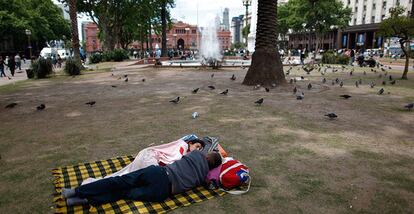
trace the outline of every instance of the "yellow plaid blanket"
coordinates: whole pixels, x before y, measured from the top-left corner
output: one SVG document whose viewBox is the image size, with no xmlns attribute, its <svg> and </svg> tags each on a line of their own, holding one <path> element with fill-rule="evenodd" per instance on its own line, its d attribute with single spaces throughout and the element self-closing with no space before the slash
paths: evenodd
<svg viewBox="0 0 414 214">
<path fill-rule="evenodd" d="M 60 167 L 52 170 L 52 173 L 54 177 L 54 183 L 55 191 L 54 195 L 55 209 L 55 213 L 74 213 L 78 214 L 87 213 L 162 213 L 184 206 L 188 206 L 195 203 L 210 199 L 215 197 L 224 195 L 225 192 L 217 190 L 210 190 L 200 187 L 171 197 L 163 202 L 159 203 L 125 200 L 120 200 L 116 202 L 105 204 L 95 207 L 87 205 L 67 207 L 65 201 L 60 194 L 62 188 L 73 188 L 79 186 L 83 180 L 89 177 L 102 177 L 115 172 L 132 162 L 134 158 L 131 156 L 123 156 L 121 157 L 81 164 L 73 166 Z"/>
</svg>

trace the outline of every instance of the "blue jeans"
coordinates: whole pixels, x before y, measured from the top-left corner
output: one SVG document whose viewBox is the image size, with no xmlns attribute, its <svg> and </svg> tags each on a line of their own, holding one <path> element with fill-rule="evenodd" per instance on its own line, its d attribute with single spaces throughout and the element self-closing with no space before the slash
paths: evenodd
<svg viewBox="0 0 414 214">
<path fill-rule="evenodd" d="M 4 71 L 4 67 L 2 68 L 0 68 L 0 77 L 4 77 L 2 76 L 6 77 L 6 75 Z"/>
<path fill-rule="evenodd" d="M 168 176 L 164 167 L 156 166 L 149 166 L 149 167 L 132 172 L 121 176 L 111 177 L 77 187 L 75 190 L 77 197 L 86 198 L 91 205 L 96 205 L 113 202 L 122 199 L 129 199 L 133 200 L 157 202 L 163 201 L 169 197 L 171 188 Z"/>
</svg>

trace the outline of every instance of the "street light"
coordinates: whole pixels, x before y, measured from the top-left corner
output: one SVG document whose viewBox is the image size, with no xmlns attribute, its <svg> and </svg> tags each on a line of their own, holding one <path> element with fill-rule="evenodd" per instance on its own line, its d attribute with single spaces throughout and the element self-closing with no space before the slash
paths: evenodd
<svg viewBox="0 0 414 214">
<path fill-rule="evenodd" d="M 246 28 L 248 25 L 248 7 L 251 6 L 252 0 L 242 0 L 243 2 L 243 6 L 245 6 L 246 10 L 246 18 L 245 16 L 246 22 Z M 247 48 L 248 42 L 248 34 L 245 35 L 246 46 Z"/>
<path fill-rule="evenodd" d="M 32 48 L 30 40 L 31 32 L 28 28 L 27 30 L 26 28 L 25 33 L 28 37 L 28 41 L 29 55 L 30 59 L 32 59 Z"/>
</svg>

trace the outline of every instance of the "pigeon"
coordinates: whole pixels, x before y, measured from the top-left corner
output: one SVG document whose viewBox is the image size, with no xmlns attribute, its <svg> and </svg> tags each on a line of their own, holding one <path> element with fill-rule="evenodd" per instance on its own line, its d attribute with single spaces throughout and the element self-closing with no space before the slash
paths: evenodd
<svg viewBox="0 0 414 214">
<path fill-rule="evenodd" d="M 302 92 L 301 94 L 296 96 L 296 99 L 299 100 L 303 100 L 304 98 L 304 93 Z"/>
<path fill-rule="evenodd" d="M 293 81 L 295 84 L 297 80 L 296 79 L 295 77 L 293 80 Z"/>
<path fill-rule="evenodd" d="M 304 80 L 304 76 L 299 77 L 303 80 Z"/>
<path fill-rule="evenodd" d="M 337 83 L 339 83 L 339 78 L 336 78 L 335 81 Z"/>
<path fill-rule="evenodd" d="M 358 80 L 357 82 L 356 80 L 355 85 L 358 89 L 359 85 Z"/>
<path fill-rule="evenodd" d="M 270 89 L 266 87 L 265 90 L 266 92 L 270 92 Z"/>
<path fill-rule="evenodd" d="M 293 83 L 293 79 L 290 79 L 290 84 L 292 84 Z"/>
<path fill-rule="evenodd" d="M 384 92 L 384 88 L 381 88 L 378 92 L 379 95 L 382 95 Z"/>
<path fill-rule="evenodd" d="M 391 71 L 392 67 L 391 66 L 388 67 Z"/>
<path fill-rule="evenodd" d="M 331 113 L 324 115 L 330 118 L 328 119 L 332 119 L 330 120 L 337 118 L 338 116 L 334 113 Z"/>
<path fill-rule="evenodd" d="M 255 101 L 255 104 L 260 105 L 263 103 L 264 99 L 265 98 L 260 98 L 259 100 Z"/>
<path fill-rule="evenodd" d="M 145 82 L 147 80 L 144 78 L 143 77 L 142 82 Z"/>
<path fill-rule="evenodd" d="M 391 85 L 395 85 L 396 84 L 396 80 L 394 80 L 390 82 Z"/>
<path fill-rule="evenodd" d="M 339 87 L 343 87 L 344 84 L 342 80 L 339 85 L 341 86 Z"/>
<path fill-rule="evenodd" d="M 231 78 L 229 78 L 233 81 L 236 80 L 236 76 L 233 74 Z"/>
<path fill-rule="evenodd" d="M 294 87 L 293 92 L 295 95 L 297 93 L 297 89 L 298 88 Z"/>
<path fill-rule="evenodd" d="M 169 101 L 170 102 L 175 103 L 173 104 L 177 104 L 179 102 L 180 98 L 181 97 L 178 97 L 174 99 Z"/>
<path fill-rule="evenodd" d="M 193 90 L 192 93 L 195 94 L 198 92 L 199 88 L 197 88 Z"/>
<path fill-rule="evenodd" d="M 350 74 L 351 77 L 353 75 L 353 71 L 351 71 Z"/>
<path fill-rule="evenodd" d="M 252 88 L 255 90 L 259 89 L 261 86 L 260 84 L 256 85 Z"/>
<path fill-rule="evenodd" d="M 323 78 L 322 83 L 324 83 L 325 84 L 327 80 L 325 79 L 327 78 Z"/>
<path fill-rule="evenodd" d="M 410 103 L 404 106 L 407 110 L 411 111 L 413 109 L 414 105 L 414 103 Z"/>
<path fill-rule="evenodd" d="M 384 72 L 387 71 L 383 68 L 380 69 Z"/>
<path fill-rule="evenodd" d="M 332 85 L 335 85 L 335 81 L 333 79 L 332 81 Z"/>
<path fill-rule="evenodd" d="M 111 87 L 116 88 L 118 86 L 114 85 L 111 85 Z"/>
<path fill-rule="evenodd" d="M 46 108 L 45 104 L 41 104 L 35 108 L 38 110 L 44 110 Z"/>
<path fill-rule="evenodd" d="M 229 90 L 230 89 L 226 89 L 226 90 L 220 93 L 220 94 L 225 95 L 227 95 Z"/>
<path fill-rule="evenodd" d="M 13 108 L 18 104 L 16 103 L 11 103 L 7 105 L 6 104 L 5 108 Z"/>
<path fill-rule="evenodd" d="M 91 101 L 84 104 L 89 105 L 91 106 L 89 107 L 91 107 L 96 104 L 96 101 Z"/>
<path fill-rule="evenodd" d="M 308 74 L 310 74 L 311 71 L 315 69 L 312 67 L 310 68 L 304 67 L 301 68 Z"/>
<path fill-rule="evenodd" d="M 208 86 L 208 88 L 211 88 L 209 89 L 214 90 L 216 88 L 212 85 Z"/>
<path fill-rule="evenodd" d="M 363 75 L 366 75 L 366 71 L 365 72 L 364 70 Z"/>
<path fill-rule="evenodd" d="M 129 76 L 126 74 L 125 73 L 124 78 L 127 78 Z"/>
<path fill-rule="evenodd" d="M 128 82 L 128 78 L 127 78 L 123 81 Z"/>
<path fill-rule="evenodd" d="M 271 85 L 273 89 L 274 88 L 276 87 L 276 83 L 272 83 Z"/>
<path fill-rule="evenodd" d="M 391 81 L 393 80 L 393 79 L 391 75 L 389 77 L 390 82 Z"/>
<path fill-rule="evenodd" d="M 118 77 L 118 80 L 121 80 L 122 78 L 123 77 Z"/>
<path fill-rule="evenodd" d="M 352 97 L 352 96 L 345 94 L 343 95 L 341 95 L 339 96 L 345 99 L 348 99 Z"/>
<path fill-rule="evenodd" d="M 383 80 L 382 85 L 386 85 L 386 81 L 384 81 Z"/>
<path fill-rule="evenodd" d="M 370 85 L 371 88 L 374 88 L 375 87 L 375 83 L 373 82 L 371 82 Z"/>
<path fill-rule="evenodd" d="M 307 87 L 309 91 L 310 89 L 311 91 L 312 85 L 310 82 Z"/>
<path fill-rule="evenodd" d="M 215 73 L 211 74 L 211 78 L 214 78 L 214 74 Z"/>
</svg>

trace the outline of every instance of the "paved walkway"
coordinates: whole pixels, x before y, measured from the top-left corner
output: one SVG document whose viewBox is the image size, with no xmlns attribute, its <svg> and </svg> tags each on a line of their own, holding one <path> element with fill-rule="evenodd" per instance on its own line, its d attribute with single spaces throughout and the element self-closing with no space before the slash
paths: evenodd
<svg viewBox="0 0 414 214">
<path fill-rule="evenodd" d="M 25 80 L 27 79 L 26 70 L 26 69 L 30 67 L 30 61 L 26 60 L 26 63 L 22 63 L 21 70 L 16 69 L 14 77 L 12 77 L 9 69 L 5 65 L 5 72 L 7 76 L 8 77 L 4 77 L 0 78 L 0 86 L 5 85 L 12 83 L 14 83 L 18 81 Z"/>
</svg>

